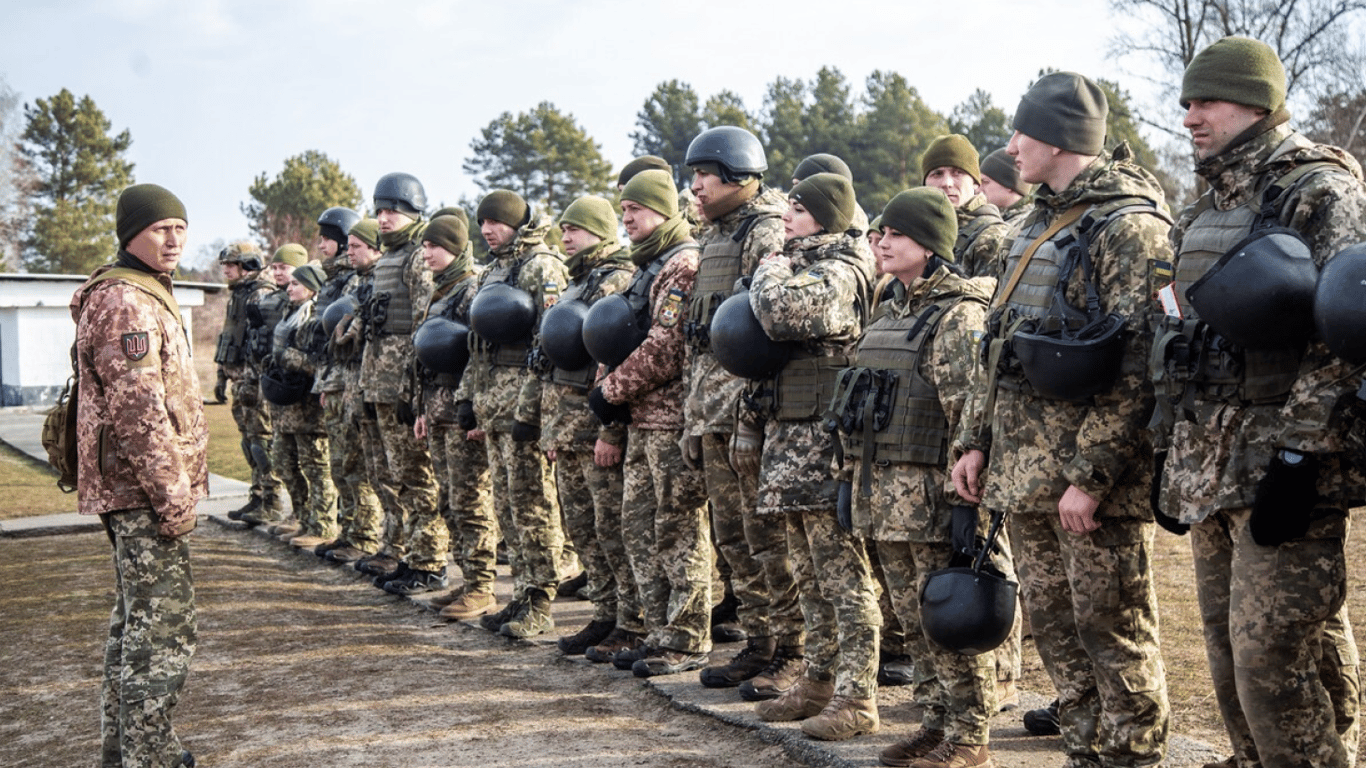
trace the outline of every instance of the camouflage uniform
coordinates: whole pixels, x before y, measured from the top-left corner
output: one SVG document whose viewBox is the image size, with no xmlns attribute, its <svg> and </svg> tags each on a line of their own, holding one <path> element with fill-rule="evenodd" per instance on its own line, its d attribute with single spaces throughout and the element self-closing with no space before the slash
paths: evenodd
<svg viewBox="0 0 1366 768">
<path fill-rule="evenodd" d="M 793 357 L 773 381 L 749 385 L 745 403 L 762 403 L 762 389 L 771 386 L 775 394 L 772 404 L 756 415 L 742 405 L 739 418 L 766 418 L 756 513 L 768 525 L 785 516 L 788 549 L 807 636 L 808 678 L 819 681 L 835 680 L 835 694 L 856 699 L 875 698 L 880 615 L 869 563 L 862 542 L 836 523 L 837 481 L 830 472 L 837 444 L 820 419 L 830 398 L 838 371 L 850 363 L 871 299 L 874 265 L 867 248 L 856 248 L 861 239 L 846 234 L 823 233 L 786 242 L 784 252 L 791 265 L 778 261 L 760 264 L 754 274 L 749 304 L 770 339 L 796 344 Z M 815 385 L 796 377 L 814 370 Z"/>
<path fill-rule="evenodd" d="M 241 436 L 241 448 L 252 473 L 250 494 L 253 499 L 269 499 L 274 497 L 279 486 L 279 478 L 269 462 L 272 428 L 268 410 L 260 395 L 258 373 L 250 362 L 247 312 L 249 305 L 277 289 L 258 272 L 251 272 L 230 284 L 230 296 L 226 308 L 224 328 L 219 337 L 215 356 L 220 378 L 231 380 L 231 411 Z"/>
<path fill-rule="evenodd" d="M 706 343 L 705 332 L 716 307 L 733 292 L 733 278 L 752 274 L 761 257 L 783 249 L 783 228 L 779 217 L 786 209 L 786 196 L 774 189 L 762 188 L 756 196 L 704 228 L 699 238 L 700 248 L 724 249 L 742 229 L 747 230 L 741 239 L 738 272 L 730 277 L 731 282 L 702 280 L 688 307 L 687 330 L 690 351 L 686 373 L 685 430 L 688 435 L 703 437 L 703 474 L 712 513 L 712 530 L 716 547 L 730 568 L 732 589 L 739 602 L 736 612 L 741 626 L 750 637 L 775 637 L 780 646 L 801 646 L 802 625 L 784 531 L 778 526 L 765 524 L 754 517 L 758 477 L 737 474 L 729 463 L 729 445 L 734 429 L 735 408 L 745 383 L 722 369 Z M 699 261 L 703 277 L 712 269 Z"/>
<path fill-rule="evenodd" d="M 428 372 L 418 364 L 423 381 L 423 397 L 419 412 L 426 419 L 428 448 L 440 487 L 439 507 L 445 519 L 455 560 L 461 571 L 466 592 L 492 594 L 495 577 L 498 526 L 491 506 L 487 452 L 482 442 L 468 439 L 468 433 L 456 423 L 455 394 L 458 379 Z M 478 278 L 473 272 L 463 270 L 455 263 L 434 277 L 435 287 L 426 317 L 445 317 L 468 323 L 468 312 Z"/>
<path fill-rule="evenodd" d="M 249 447 L 253 458 L 272 483 L 270 492 L 262 495 L 263 501 L 271 501 L 278 497 L 280 488 L 289 489 L 278 467 L 274 466 L 274 439 L 276 427 L 273 420 L 275 409 L 260 393 L 259 378 L 265 372 L 273 346 L 274 330 L 290 308 L 286 290 L 272 284 L 268 290 L 256 295 L 248 309 L 249 325 L 247 334 L 248 360 L 258 380 L 256 389 L 242 392 L 247 410 L 255 414 L 247 418 L 259 418 L 269 434 L 263 442 L 252 442 Z M 264 522 L 282 522 L 286 514 L 282 507 L 268 503 L 249 517 Z"/>
<path fill-rule="evenodd" d="M 294 513 L 301 526 L 300 535 L 331 539 L 336 535 L 335 492 L 330 473 L 328 441 L 323 420 L 323 410 L 317 396 L 310 391 L 301 402 L 290 405 L 270 404 L 271 419 L 275 426 L 275 436 L 272 442 L 272 464 L 280 474 L 289 492 Z M 302 341 L 300 331 L 312 317 L 313 303 L 311 299 L 295 306 L 287 317 L 275 326 L 272 355 L 282 370 L 302 372 L 312 377 L 315 366 L 299 346 Z"/>
<path fill-rule="evenodd" d="M 440 572 L 444 569 L 449 541 L 446 527 L 437 510 L 437 486 L 426 444 L 416 439 L 411 428 L 416 390 L 412 337 L 421 307 L 428 305 L 433 288 L 432 277 L 421 257 L 421 222 L 415 220 L 402 230 L 381 235 L 385 250 L 374 265 L 372 294 L 365 310 L 367 339 L 361 363 L 361 383 L 366 410 L 372 407 L 383 456 L 388 468 L 388 478 L 379 480 L 380 495 L 386 514 L 384 548 L 416 570 Z"/>
<path fill-rule="evenodd" d="M 947 454 L 940 447 L 938 464 L 880 458 L 874 447 L 865 464 L 866 441 L 846 439 L 846 469 L 841 476 L 853 485 L 851 514 L 855 532 L 874 543 L 884 569 L 894 606 L 902 626 L 915 628 L 906 635 L 915 661 L 916 696 L 925 730 L 944 731 L 950 742 L 968 745 L 987 745 L 994 698 L 994 660 L 991 654 L 972 656 L 946 651 L 929 643 L 920 630 L 919 596 L 929 572 L 949 566 L 952 552 L 951 522 L 953 506 L 964 503 L 953 491 L 945 467 Z M 944 428 L 953 433 L 967 398 L 980 381 L 978 351 L 985 323 L 985 304 L 996 286 L 993 278 L 965 279 L 942 265 L 932 276 L 907 288 L 897 281 L 867 332 L 890 327 L 900 340 L 929 307 L 947 305 L 934 326 L 926 323 L 922 332 L 928 334 L 918 356 L 909 359 L 905 369 L 898 370 L 898 407 L 909 407 L 914 363 L 919 376 L 935 390 Z M 875 365 L 861 348 L 859 366 Z"/>
<path fill-rule="evenodd" d="M 1033 200 L 1031 196 L 1026 196 L 999 213 L 1008 226 L 1013 228 L 1020 224 L 1026 218 L 1033 208 Z"/>
<path fill-rule="evenodd" d="M 515 582 L 515 597 L 524 597 L 527 589 L 536 588 L 553 597 L 558 584 L 564 538 L 552 480 L 543 454 L 534 441 L 517 442 L 511 438 L 514 421 L 540 427 L 541 381 L 527 368 L 524 345 L 516 350 L 493 347 L 471 332 L 471 359 L 456 395 L 456 401 L 472 400 L 479 428 L 484 430 L 494 508 L 508 551 Z M 551 225 L 549 218 L 541 214 L 517 231 L 514 241 L 490 253 L 493 261 L 480 278 L 480 288 L 493 282 L 511 282 L 531 295 L 539 313 L 553 304 L 570 281 L 560 255 L 545 248 L 544 237 Z"/>
<path fill-rule="evenodd" d="M 1350 367 L 1315 339 L 1289 364 L 1286 384 L 1254 405 L 1195 380 L 1185 387 L 1193 407 L 1177 408 L 1163 480 L 1162 505 L 1168 515 L 1190 524 L 1207 650 L 1217 698 L 1239 765 L 1345 765 L 1355 751 L 1357 702 L 1356 651 L 1345 616 L 1347 511 L 1366 495 L 1366 482 L 1344 457 L 1345 439 L 1353 424 L 1337 406 L 1354 393 Z M 1201 162 L 1196 169 L 1211 189 L 1181 216 L 1171 235 L 1178 251 L 1174 268 L 1178 297 L 1202 271 L 1195 263 L 1200 251 L 1226 251 L 1247 233 L 1269 185 L 1287 188 L 1275 205 L 1275 223 L 1300 231 L 1320 267 L 1344 247 L 1366 239 L 1366 196 L 1358 163 L 1341 149 L 1315 144 L 1272 117 L 1243 142 Z M 1280 447 L 1318 457 L 1318 501 L 1284 514 L 1312 516 L 1306 533 L 1276 547 L 1256 544 L 1248 527 L 1257 485 Z M 1318 163 L 1292 183 L 1284 180 L 1292 169 Z M 1347 746 L 1337 734 L 1348 734 L 1353 743 Z"/>
<path fill-rule="evenodd" d="M 75 352 L 81 388 L 77 419 L 78 455 L 78 511 L 100 515 L 114 545 L 115 598 L 106 645 L 102 692 L 102 767 L 177 765 L 183 750 L 169 718 L 185 680 L 197 640 L 193 583 L 186 535 L 195 525 L 196 503 L 208 493 L 206 455 L 208 432 L 202 409 L 199 384 L 179 312 L 167 307 L 152 293 L 121 277 L 80 288 L 69 305 L 77 326 Z M 158 280 L 169 295 L 172 281 L 165 274 L 146 275 L 140 277 Z M 120 265 L 141 264 L 130 254 L 120 252 Z M 97 269 L 92 278 L 109 270 L 108 266 Z"/>
<path fill-rule="evenodd" d="M 1132 211 L 1099 216 L 1088 241 L 1102 310 L 1125 318 L 1128 328 L 1119 375 L 1113 387 L 1081 403 L 1038 396 L 1018 372 L 992 373 L 983 394 L 995 394 L 995 408 L 982 414 L 983 397 L 974 398 L 955 448 L 983 450 L 989 458 L 983 477 L 983 506 L 1008 513 L 1015 561 L 1036 644 L 1060 698 L 1060 720 L 1069 763 L 1129 766 L 1159 763 L 1165 748 L 1169 717 L 1150 558 L 1154 525 L 1148 502 L 1151 463 L 1143 430 L 1153 399 L 1145 374 L 1149 345 L 1146 308 L 1155 277 L 1166 265 L 1170 254 L 1162 190 L 1150 174 L 1132 162 L 1125 144 L 1085 167 L 1064 191 L 1039 188 L 1033 213 L 1007 242 L 1006 276 L 1012 273 L 1026 248 L 1067 210 L 1079 205 L 1096 214 L 1102 207 L 1137 206 Z M 1075 221 L 1037 252 L 1017 290 L 1009 297 L 996 295 L 989 330 L 1003 311 L 1037 312 L 1023 301 L 1050 301 L 1062 255 L 1055 243 L 1080 231 Z M 1094 517 L 1101 527 L 1085 536 L 1062 530 L 1057 504 L 1070 485 L 1100 501 Z M 1079 269 L 1067 286 L 1066 301 L 1072 307 L 1085 307 L 1085 282 Z"/>
<path fill-rule="evenodd" d="M 353 452 L 347 455 L 347 476 L 356 490 L 356 505 L 352 514 L 347 517 L 344 508 L 339 516 L 339 543 L 369 554 L 379 552 L 384 536 L 385 513 L 378 490 L 388 477 L 387 461 L 382 460 L 382 445 L 372 410 L 364 407 L 360 373 L 365 342 L 364 321 L 357 315 L 348 315 L 339 322 L 329 343 L 334 366 L 323 379 L 322 387 L 327 393 L 326 410 L 340 409 L 341 420 L 347 425 L 343 433 L 349 436 L 354 433 Z M 348 283 L 347 294 L 355 298 L 358 308 L 365 304 L 373 288 L 373 263 L 360 271 Z"/>
<path fill-rule="evenodd" d="M 616 573 L 629 563 L 611 564 L 608 557 L 623 557 L 626 552 L 619 523 L 612 526 L 612 518 L 619 517 L 623 490 L 623 466 L 599 467 L 594 460 L 594 446 L 597 439 L 619 446 L 625 444 L 625 430 L 621 426 L 604 428 L 587 407 L 587 391 L 592 387 L 597 365 L 592 364 L 583 371 L 564 371 L 554 367 L 543 375 L 541 411 L 542 427 L 540 450 L 555 452 L 554 470 L 565 534 L 572 542 L 588 576 L 588 595 L 595 608 L 594 621 L 614 622 L 618 611 Z M 571 256 L 565 263 L 571 282 L 562 299 L 576 298 L 590 305 L 604 296 L 622 292 L 630 282 L 633 269 L 617 242 L 604 242 Z M 600 507 L 609 527 L 606 532 L 597 530 Z M 602 544 L 600 539 L 613 534 L 619 540 Z"/>
<path fill-rule="evenodd" d="M 1000 260 L 1005 256 L 1000 247 L 1010 229 L 997 207 L 987 202 L 986 197 L 979 192 L 956 209 L 959 231 L 954 250 L 954 260 L 968 277 L 997 277 L 1001 268 Z"/>
<path fill-rule="evenodd" d="M 706 494 L 700 473 L 685 466 L 678 443 L 683 427 L 685 349 L 682 314 L 695 285 L 698 252 L 687 234 L 686 220 L 680 215 L 659 226 L 675 229 L 674 237 L 664 238 L 654 258 L 668 258 L 649 288 L 650 329 L 646 338 L 623 363 L 598 382 L 608 403 L 629 405 L 632 421 L 628 430 L 624 466 L 624 490 L 620 511 L 621 527 L 648 636 L 645 642 L 651 647 L 702 654 L 710 650 L 712 553 L 706 516 Z M 640 620 L 632 615 L 624 591 L 619 594 L 618 628 L 639 631 Z M 645 270 L 650 262 L 636 252 L 636 265 Z"/>
</svg>

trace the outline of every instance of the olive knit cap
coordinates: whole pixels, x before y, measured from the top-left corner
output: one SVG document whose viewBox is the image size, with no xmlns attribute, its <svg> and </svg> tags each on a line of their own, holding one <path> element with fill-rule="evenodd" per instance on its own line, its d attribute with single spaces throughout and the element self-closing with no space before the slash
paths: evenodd
<svg viewBox="0 0 1366 768">
<path fill-rule="evenodd" d="M 632 160 L 624 166 L 618 177 L 617 186 L 622 187 L 638 174 L 643 171 L 653 169 L 663 170 L 672 173 L 672 168 L 668 162 L 662 158 L 654 155 L 645 155 Z"/>
<path fill-rule="evenodd" d="M 1034 185 L 1025 183 L 1020 179 L 1019 170 L 1005 148 L 1000 148 L 990 153 L 981 163 L 981 171 L 983 176 L 988 177 L 997 183 L 1021 195 L 1027 196 L 1033 191 Z"/>
<path fill-rule="evenodd" d="M 302 245 L 295 243 L 287 243 L 277 249 L 274 254 L 271 263 L 283 263 L 297 268 L 306 264 L 309 260 L 308 252 Z"/>
<path fill-rule="evenodd" d="M 461 206 L 446 206 L 438 210 L 432 214 L 431 218 L 434 219 L 441 216 L 450 215 L 458 217 L 466 226 L 468 231 L 469 218 L 467 212 Z"/>
<path fill-rule="evenodd" d="M 496 189 L 485 196 L 478 205 L 476 215 L 476 222 L 482 223 L 485 219 L 503 223 L 516 230 L 528 223 L 530 216 L 530 208 L 524 199 L 512 190 Z"/>
<path fill-rule="evenodd" d="M 957 168 L 967 173 L 980 185 L 981 171 L 979 165 L 979 154 L 976 149 L 966 137 L 960 134 L 951 134 L 934 139 L 921 157 L 921 170 L 922 184 L 930 172 L 938 168 L 949 167 Z"/>
<path fill-rule="evenodd" d="M 923 186 L 899 192 L 886 206 L 880 217 L 881 226 L 900 232 L 947 261 L 954 261 L 953 249 L 958 233 L 957 215 L 953 206 L 943 192 L 937 189 Z"/>
<path fill-rule="evenodd" d="M 559 224 L 572 224 L 604 240 L 615 240 L 617 235 L 618 220 L 612 203 L 605 198 L 595 195 L 585 195 L 574 200 L 565 210 L 559 220 Z"/>
<path fill-rule="evenodd" d="M 848 179 L 836 173 L 825 172 L 812 175 L 795 186 L 789 195 L 790 200 L 800 203 L 827 232 L 836 233 L 844 232 L 850 227 L 854 213 L 855 200 L 852 186 Z"/>
<path fill-rule="evenodd" d="M 678 214 L 678 192 L 674 184 L 672 175 L 665 170 L 652 169 L 639 172 L 628 182 L 621 192 L 620 199 L 633 201 L 667 217 L 671 218 Z"/>
<path fill-rule="evenodd" d="M 852 173 L 847 163 L 837 156 L 826 153 L 817 153 L 803 159 L 793 172 L 792 178 L 798 182 L 806 179 L 818 173 L 834 173 L 842 176 L 852 182 L 853 178 Z"/>
<path fill-rule="evenodd" d="M 445 214 L 434 217 L 428 224 L 421 237 L 422 241 L 431 243 L 441 247 L 454 256 L 459 256 L 464 250 L 469 239 L 468 226 L 463 218 L 454 214 Z"/>
<path fill-rule="evenodd" d="M 302 285 L 315 293 L 317 293 L 326 279 L 326 275 L 323 269 L 319 265 L 311 263 L 307 263 L 296 268 L 292 274 L 292 278 Z"/>
<path fill-rule="evenodd" d="M 145 183 L 127 187 L 119 196 L 116 207 L 116 233 L 120 247 L 124 247 L 147 227 L 163 219 L 179 219 L 188 223 L 186 210 L 181 200 L 168 190 L 156 184 Z"/>
<path fill-rule="evenodd" d="M 353 224 L 349 234 L 356 237 L 372 249 L 379 249 L 379 231 L 377 219 L 365 218 Z"/>
<path fill-rule="evenodd" d="M 1270 46 L 1252 38 L 1237 36 L 1228 36 L 1212 43 L 1193 58 L 1183 76 L 1180 104 L 1185 109 L 1192 100 L 1225 101 L 1275 112 L 1285 106 L 1287 79 L 1284 65 Z"/>
<path fill-rule="evenodd" d="M 1070 72 L 1053 72 L 1039 79 L 1024 95 L 1015 113 L 1012 128 L 1030 137 L 1066 151 L 1084 155 L 1099 155 L 1103 149 L 1106 132 L 1106 118 L 1108 114 L 1108 100 L 1100 86 L 1082 75 Z"/>
</svg>

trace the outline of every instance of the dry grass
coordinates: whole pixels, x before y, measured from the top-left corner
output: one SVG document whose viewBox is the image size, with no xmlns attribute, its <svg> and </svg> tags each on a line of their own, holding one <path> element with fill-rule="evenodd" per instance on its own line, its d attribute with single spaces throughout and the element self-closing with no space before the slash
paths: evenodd
<svg viewBox="0 0 1366 768">
<path fill-rule="evenodd" d="M 57 473 L 44 463 L 34 459 L 5 443 L 0 442 L 0 489 L 3 489 L 4 503 L 0 505 L 0 519 L 7 520 L 31 516 L 72 512 L 76 511 L 76 495 L 63 493 L 56 485 Z"/>
</svg>

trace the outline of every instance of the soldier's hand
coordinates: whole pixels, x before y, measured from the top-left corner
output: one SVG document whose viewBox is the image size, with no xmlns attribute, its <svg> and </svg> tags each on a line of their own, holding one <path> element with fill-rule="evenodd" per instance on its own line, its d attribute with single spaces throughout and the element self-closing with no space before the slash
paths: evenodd
<svg viewBox="0 0 1366 768">
<path fill-rule="evenodd" d="M 1064 530 L 1074 534 L 1087 534 L 1101 528 L 1100 522 L 1095 519 L 1095 514 L 1100 502 L 1075 486 L 1069 486 L 1058 505 L 1062 526 Z"/>
<path fill-rule="evenodd" d="M 762 433 L 756 425 L 743 421 L 737 421 L 730 445 L 730 464 L 736 473 L 751 476 L 758 474 L 762 449 Z"/>
<path fill-rule="evenodd" d="M 596 465 L 603 468 L 608 468 L 616 465 L 621 462 L 623 453 L 621 447 L 598 439 L 595 444 L 594 453 L 594 460 Z"/>
<path fill-rule="evenodd" d="M 161 517 L 158 524 L 158 534 L 165 538 L 178 538 L 191 532 L 197 526 L 197 516 L 191 511 L 187 514 L 168 517 Z"/>
<path fill-rule="evenodd" d="M 471 400 L 463 400 L 456 403 L 456 422 L 461 428 L 467 432 L 473 431 L 477 428 L 478 424 Z"/>
<path fill-rule="evenodd" d="M 222 404 L 227 401 L 227 388 L 228 380 L 220 374 L 213 391 L 214 397 L 217 403 Z"/>
<path fill-rule="evenodd" d="M 981 450 L 972 449 L 963 454 L 953 467 L 951 477 L 958 495 L 968 502 L 975 503 L 981 503 L 981 475 L 985 467 L 986 461 L 985 455 Z"/>
<path fill-rule="evenodd" d="M 413 429 L 414 437 L 418 440 L 425 440 L 427 433 L 427 426 L 425 416 L 418 416 L 413 425 Z"/>
<path fill-rule="evenodd" d="M 589 393 L 587 398 L 590 409 L 604 426 L 610 426 L 614 424 L 631 424 L 631 418 L 629 406 L 622 404 L 614 404 L 607 401 L 600 386 L 592 389 Z"/>
<path fill-rule="evenodd" d="M 698 435 L 691 435 L 684 434 L 678 442 L 684 464 L 688 469 L 696 471 L 702 469 L 702 437 Z"/>
</svg>

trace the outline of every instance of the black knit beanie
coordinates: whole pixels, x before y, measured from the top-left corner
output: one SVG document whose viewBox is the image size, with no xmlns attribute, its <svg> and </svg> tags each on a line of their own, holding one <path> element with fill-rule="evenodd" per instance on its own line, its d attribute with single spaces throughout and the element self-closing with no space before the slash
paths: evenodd
<svg viewBox="0 0 1366 768">
<path fill-rule="evenodd" d="M 1083 155 L 1098 155 L 1103 150 L 1108 112 L 1108 100 L 1099 85 L 1081 75 L 1070 72 L 1053 72 L 1039 79 L 1024 95 L 1014 115 L 1013 128 L 1030 137 L 1061 149 Z"/>
<path fill-rule="evenodd" d="M 1019 170 L 1005 148 L 1000 148 L 990 153 L 981 163 L 981 172 L 983 176 L 988 177 L 999 184 L 1021 195 L 1027 196 L 1033 191 L 1034 185 L 1023 182 L 1020 178 Z"/>
</svg>

